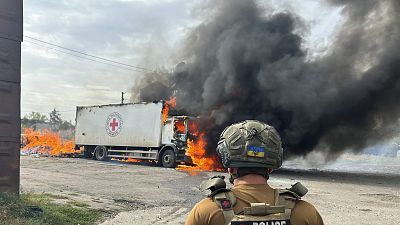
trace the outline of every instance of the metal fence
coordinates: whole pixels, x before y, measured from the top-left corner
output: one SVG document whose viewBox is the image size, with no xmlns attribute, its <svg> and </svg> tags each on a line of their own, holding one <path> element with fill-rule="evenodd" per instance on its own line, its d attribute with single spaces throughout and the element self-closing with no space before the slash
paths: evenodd
<svg viewBox="0 0 400 225">
<path fill-rule="evenodd" d="M 0 192 L 19 193 L 19 176 L 20 160 L 19 156 L 20 140 L 20 106 L 21 74 L 21 43 L 23 35 L 23 5 L 22 0 L 1 0 L 0 3 Z"/>
</svg>

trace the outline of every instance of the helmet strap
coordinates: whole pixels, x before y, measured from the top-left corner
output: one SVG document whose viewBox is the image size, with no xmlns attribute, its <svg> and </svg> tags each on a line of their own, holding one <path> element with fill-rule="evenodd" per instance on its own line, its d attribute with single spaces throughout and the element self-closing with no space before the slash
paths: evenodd
<svg viewBox="0 0 400 225">
<path fill-rule="evenodd" d="M 229 181 L 232 185 L 234 183 L 234 179 L 238 178 L 237 174 L 230 174 Z"/>
</svg>

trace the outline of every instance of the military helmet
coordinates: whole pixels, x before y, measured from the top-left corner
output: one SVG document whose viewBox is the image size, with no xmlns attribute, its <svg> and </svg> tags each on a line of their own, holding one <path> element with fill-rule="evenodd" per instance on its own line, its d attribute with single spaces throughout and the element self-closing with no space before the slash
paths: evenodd
<svg viewBox="0 0 400 225">
<path fill-rule="evenodd" d="M 281 139 L 277 131 L 271 126 L 256 120 L 247 120 L 229 126 L 222 132 L 217 148 L 217 152 L 221 159 L 224 167 L 237 168 L 245 167 L 249 168 L 253 167 L 277 169 L 282 165 L 283 152 Z"/>
</svg>

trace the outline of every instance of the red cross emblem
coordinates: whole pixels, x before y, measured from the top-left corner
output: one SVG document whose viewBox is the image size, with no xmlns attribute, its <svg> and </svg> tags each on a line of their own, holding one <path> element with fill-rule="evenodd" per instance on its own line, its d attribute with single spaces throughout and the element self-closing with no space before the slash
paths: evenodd
<svg viewBox="0 0 400 225">
<path fill-rule="evenodd" d="M 123 124 L 122 116 L 117 112 L 113 112 L 107 117 L 105 126 L 107 134 L 112 137 L 114 137 L 118 135 L 121 131 Z"/>
<path fill-rule="evenodd" d="M 118 120 L 115 118 L 113 118 L 111 123 L 110 124 L 111 130 L 114 131 L 117 129 L 115 128 L 119 126 Z"/>
</svg>

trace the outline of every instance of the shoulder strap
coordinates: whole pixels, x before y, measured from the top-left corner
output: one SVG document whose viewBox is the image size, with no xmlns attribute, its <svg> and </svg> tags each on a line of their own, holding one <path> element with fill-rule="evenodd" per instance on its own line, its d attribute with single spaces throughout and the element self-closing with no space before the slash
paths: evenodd
<svg viewBox="0 0 400 225">
<path fill-rule="evenodd" d="M 292 194 L 285 191 L 282 192 L 282 190 L 278 190 L 279 192 L 279 193 L 276 204 L 274 205 L 281 205 L 285 206 L 285 208 L 292 210 L 294 207 L 296 203 L 300 198 L 297 198 L 292 195 Z"/>
<path fill-rule="evenodd" d="M 213 200 L 221 209 L 224 217 L 225 223 L 225 225 L 228 225 L 231 221 L 233 218 L 235 214 L 234 213 L 233 207 L 236 203 L 236 198 L 231 190 L 226 190 L 228 191 L 218 193 L 213 196 L 212 195 Z"/>
<path fill-rule="evenodd" d="M 291 186 L 293 187 L 286 189 L 275 189 L 275 205 L 283 205 L 287 208 L 291 210 L 293 209 L 297 201 L 301 199 L 308 191 L 308 189 L 299 182 L 298 182 Z"/>
<path fill-rule="evenodd" d="M 221 208 L 225 221 L 225 225 L 228 225 L 231 221 L 235 215 L 233 209 L 233 207 L 236 203 L 236 198 L 231 190 L 226 188 L 226 184 L 224 180 L 225 176 L 214 176 L 208 180 L 201 183 L 200 188 L 202 190 L 209 190 L 212 192 L 207 196 L 209 197 Z"/>
<path fill-rule="evenodd" d="M 297 201 L 301 199 L 302 198 L 295 193 L 286 189 L 275 189 L 275 205 L 282 205 L 291 210 L 293 209 Z"/>
</svg>

